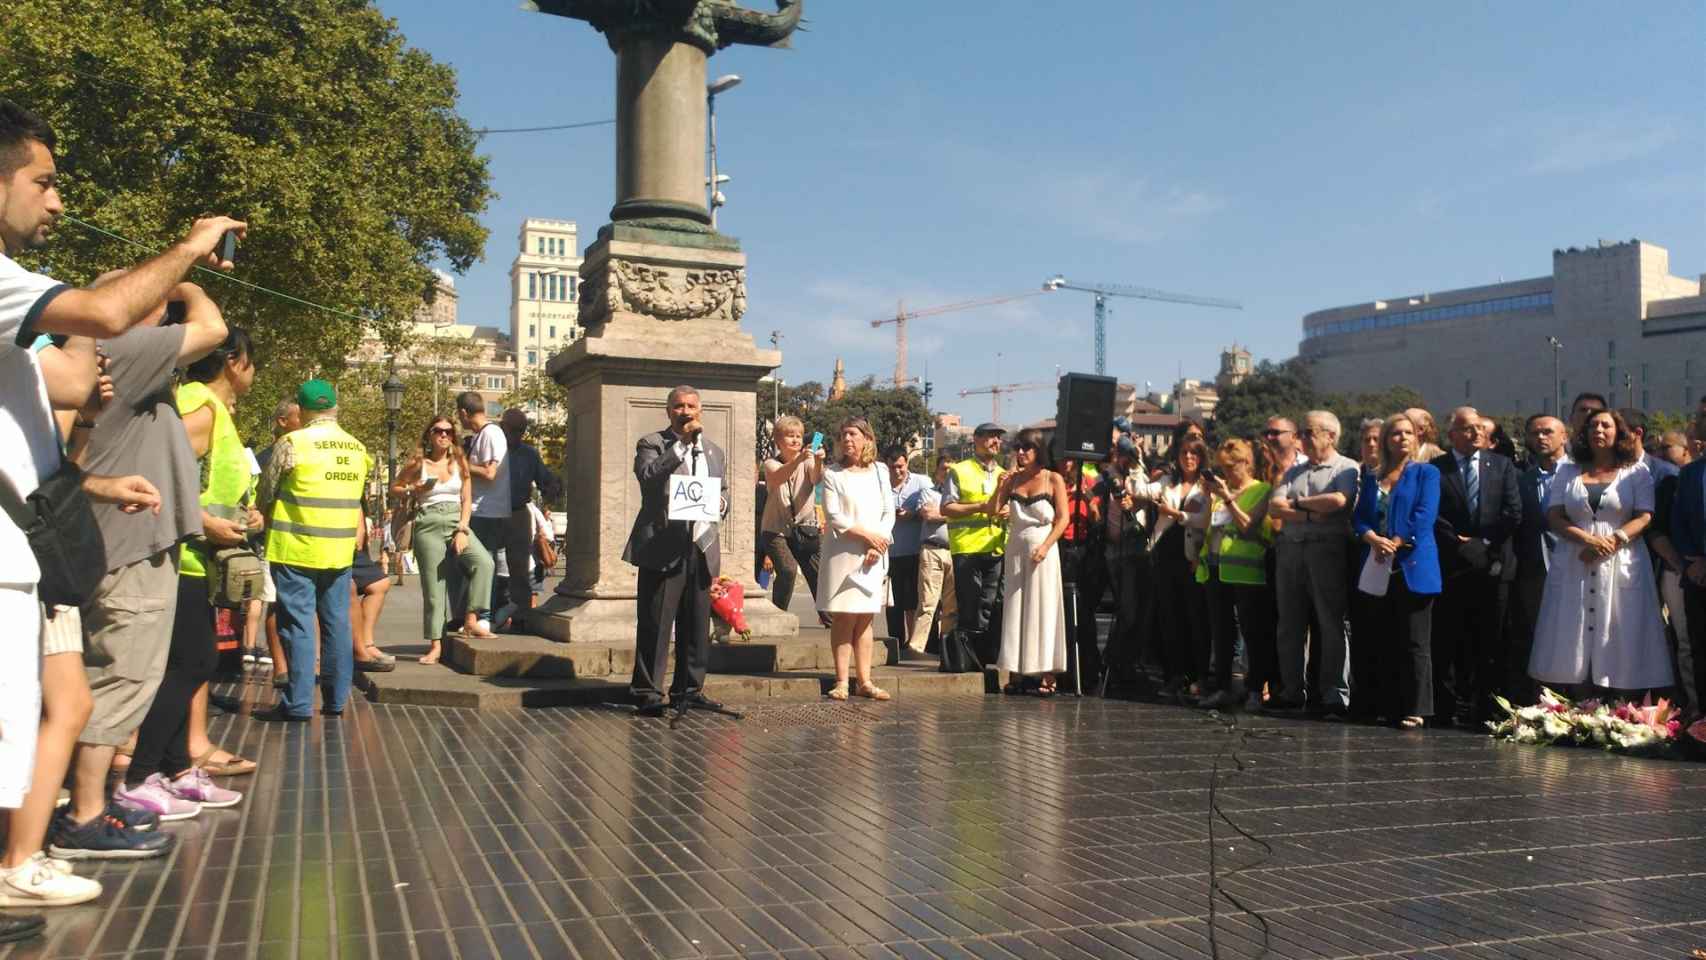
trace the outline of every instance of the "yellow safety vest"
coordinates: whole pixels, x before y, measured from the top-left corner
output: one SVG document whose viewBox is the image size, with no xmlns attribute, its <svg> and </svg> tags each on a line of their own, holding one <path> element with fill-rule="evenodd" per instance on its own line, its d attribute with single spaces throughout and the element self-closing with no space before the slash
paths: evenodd
<svg viewBox="0 0 1706 960">
<path fill-rule="evenodd" d="M 1002 553 L 1006 539 L 1006 526 L 995 518 L 981 513 L 961 518 L 951 518 L 947 520 L 950 549 L 953 555 Z M 988 471 L 974 457 L 953 464 L 950 468 L 962 503 L 979 503 L 993 497 L 995 488 L 1005 471 L 996 464 Z"/>
<path fill-rule="evenodd" d="M 279 478 L 268 526 L 267 555 L 269 562 L 311 569 L 340 569 L 352 566 L 358 527 L 362 520 L 361 497 L 373 463 L 363 444 L 342 429 L 334 420 L 324 418 L 289 434 L 295 467 Z"/>
<path fill-rule="evenodd" d="M 235 507 L 244 502 L 251 487 L 252 476 L 247 455 L 228 410 L 204 382 L 190 381 L 178 386 L 176 393 L 176 404 L 181 417 L 208 405 L 213 410 L 214 422 L 209 451 L 202 459 L 202 488 L 199 499 L 202 506 Z M 183 544 L 180 566 L 181 576 L 206 577 L 206 564 L 203 554 L 210 549 L 204 542 L 190 541 Z"/>
<path fill-rule="evenodd" d="M 1273 539 L 1271 524 L 1264 516 L 1262 524 L 1245 535 L 1239 535 L 1235 523 L 1210 528 L 1195 575 L 1196 583 L 1207 583 L 1211 565 L 1222 583 L 1260 586 L 1265 584 L 1265 555 Z M 1249 515 L 1270 495 L 1270 484 L 1259 481 L 1250 485 L 1236 500 L 1240 509 Z M 1211 511 L 1224 501 L 1215 496 L 1209 504 Z"/>
</svg>

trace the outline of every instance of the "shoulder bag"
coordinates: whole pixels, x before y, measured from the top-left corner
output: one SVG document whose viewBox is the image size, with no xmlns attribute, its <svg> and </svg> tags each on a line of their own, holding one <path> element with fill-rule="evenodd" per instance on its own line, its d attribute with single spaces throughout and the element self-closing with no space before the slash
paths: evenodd
<svg viewBox="0 0 1706 960">
<path fill-rule="evenodd" d="M 817 522 L 805 523 L 797 523 L 798 482 L 801 474 L 797 471 L 782 486 L 781 492 L 785 499 L 786 527 L 784 534 L 791 551 L 795 556 L 814 556 L 818 553 L 821 536 L 821 528 Z M 813 520 L 817 517 L 814 511 Z"/>
<path fill-rule="evenodd" d="M 206 575 L 210 604 L 217 608 L 235 609 L 262 596 L 265 576 L 263 562 L 255 550 L 248 546 L 230 547 L 216 547 L 201 537 L 197 544 L 206 559 Z M 241 523 L 248 518 L 247 496 L 236 508 L 209 504 L 202 509 L 215 516 Z"/>
<path fill-rule="evenodd" d="M 15 525 L 24 532 L 39 567 L 38 598 L 47 605 L 79 606 L 88 601 L 105 575 L 107 566 L 103 540 L 94 515 L 92 503 L 82 488 L 82 471 L 72 462 L 62 459 L 59 469 L 39 485 L 26 499 L 21 497 L 9 478 L 0 473 L 0 503 Z"/>
</svg>

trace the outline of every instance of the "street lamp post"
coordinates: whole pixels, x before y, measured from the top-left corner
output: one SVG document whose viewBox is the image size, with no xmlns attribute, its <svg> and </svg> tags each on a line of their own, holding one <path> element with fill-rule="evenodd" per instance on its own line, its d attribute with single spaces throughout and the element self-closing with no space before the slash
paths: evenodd
<svg viewBox="0 0 1706 960">
<path fill-rule="evenodd" d="M 1553 362 L 1554 384 L 1553 395 L 1554 417 L 1562 418 L 1561 405 L 1561 382 L 1559 378 L 1559 354 L 1563 343 L 1555 336 L 1548 336 L 1547 341 L 1553 350 Z"/>
<path fill-rule="evenodd" d="M 726 74 L 707 84 L 708 135 L 709 139 L 709 175 L 707 181 L 708 196 L 707 201 L 711 228 L 715 231 L 717 224 L 717 212 L 724 200 L 719 188 L 728 178 L 719 174 L 717 159 L 717 139 L 715 113 L 715 96 L 740 84 L 742 79 L 739 75 Z"/>
<path fill-rule="evenodd" d="M 381 500 L 382 505 L 389 503 L 390 488 L 394 481 L 397 455 L 396 432 L 398 428 L 402 401 L 406 386 L 397 376 L 394 367 L 381 387 L 383 393 L 387 416 L 387 446 L 388 450 L 386 480 L 386 488 Z"/>
</svg>

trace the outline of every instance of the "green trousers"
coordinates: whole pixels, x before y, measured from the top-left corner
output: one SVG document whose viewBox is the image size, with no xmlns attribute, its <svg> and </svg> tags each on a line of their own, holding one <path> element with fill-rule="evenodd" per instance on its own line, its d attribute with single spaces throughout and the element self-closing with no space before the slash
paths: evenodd
<svg viewBox="0 0 1706 960">
<path fill-rule="evenodd" d="M 427 507 L 418 514 L 414 522 L 414 552 L 418 565 L 423 602 L 423 637 L 429 641 L 441 640 L 452 613 L 465 611 L 468 598 L 473 598 L 473 610 L 482 617 L 489 612 L 483 608 L 491 596 L 494 563 L 477 538 L 469 535 L 465 548 L 458 554 L 451 545 L 460 515 L 460 503 L 445 503 Z"/>
</svg>

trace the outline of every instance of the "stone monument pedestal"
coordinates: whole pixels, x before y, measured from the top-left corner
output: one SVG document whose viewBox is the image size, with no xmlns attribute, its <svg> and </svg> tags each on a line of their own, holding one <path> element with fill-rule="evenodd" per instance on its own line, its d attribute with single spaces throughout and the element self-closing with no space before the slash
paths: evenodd
<svg viewBox="0 0 1706 960">
<path fill-rule="evenodd" d="M 705 231 L 642 227 L 619 223 L 604 227 L 597 242 L 588 248 L 581 270 L 582 322 L 589 332 L 552 360 L 547 372 L 565 389 L 568 414 L 565 474 L 568 520 L 565 575 L 554 596 L 533 613 L 530 624 L 535 633 L 563 642 L 633 643 L 636 624 L 637 569 L 620 558 L 641 501 L 633 466 L 636 442 L 644 435 L 668 427 L 666 396 L 673 386 L 688 384 L 699 390 L 705 434 L 728 454 L 724 488 L 730 505 L 720 531 L 722 574 L 743 583 L 746 614 L 755 642 L 792 640 L 799 631 L 798 617 L 774 607 L 754 578 L 757 383 L 782 361 L 779 351 L 759 349 L 738 324 L 745 307 L 745 258 L 732 238 Z"/>
</svg>

